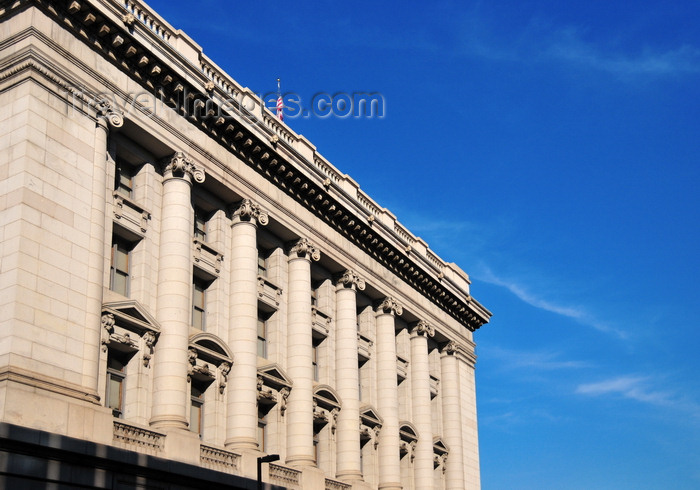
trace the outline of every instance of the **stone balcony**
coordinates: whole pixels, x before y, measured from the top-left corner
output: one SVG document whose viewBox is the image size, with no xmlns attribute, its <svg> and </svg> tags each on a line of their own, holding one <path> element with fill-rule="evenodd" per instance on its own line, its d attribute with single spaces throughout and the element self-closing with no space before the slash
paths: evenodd
<svg viewBox="0 0 700 490">
<path fill-rule="evenodd" d="M 151 213 L 146 210 L 133 200 L 122 195 L 115 191 L 113 194 L 113 209 L 115 221 L 122 227 L 135 235 L 133 238 L 142 238 L 147 231 L 149 222 L 151 218 Z"/>
<path fill-rule="evenodd" d="M 283 292 L 282 288 L 265 276 L 259 275 L 258 278 L 258 297 L 260 301 L 273 308 L 278 310 Z"/>
<path fill-rule="evenodd" d="M 194 237 L 193 242 L 193 248 L 192 252 L 195 266 L 214 278 L 218 277 L 221 270 L 223 259 L 223 254 L 210 245 Z"/>
</svg>

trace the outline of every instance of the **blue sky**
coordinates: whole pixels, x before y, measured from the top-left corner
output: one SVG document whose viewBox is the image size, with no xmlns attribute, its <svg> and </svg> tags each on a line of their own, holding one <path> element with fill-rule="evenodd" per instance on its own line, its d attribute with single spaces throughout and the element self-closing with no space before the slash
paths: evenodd
<svg viewBox="0 0 700 490">
<path fill-rule="evenodd" d="M 450 262 L 454 261 L 472 276 L 472 294 L 494 313 L 493 321 L 475 334 L 478 347 L 477 384 L 483 489 L 700 489 L 700 302 L 697 298 L 700 204 L 700 3 L 694 1 L 480 2 L 291 2 L 279 1 L 230 3 L 153 0 L 149 3 L 170 23 L 191 35 L 212 59 L 243 85 L 259 92 L 274 91 L 279 76 L 284 90 L 297 93 L 307 102 L 316 92 L 380 91 L 386 102 L 385 118 L 288 118 L 288 125 L 311 140 L 322 154 Z"/>
</svg>

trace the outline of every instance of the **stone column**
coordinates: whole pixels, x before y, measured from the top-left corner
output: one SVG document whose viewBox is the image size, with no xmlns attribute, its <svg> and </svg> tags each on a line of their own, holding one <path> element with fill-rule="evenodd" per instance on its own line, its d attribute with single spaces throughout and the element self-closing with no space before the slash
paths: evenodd
<svg viewBox="0 0 700 490">
<path fill-rule="evenodd" d="M 99 355 L 101 328 L 101 319 L 105 270 L 105 240 L 108 240 L 106 229 L 106 204 L 110 196 L 107 192 L 107 151 L 108 137 L 110 128 L 117 129 L 123 125 L 123 116 L 105 99 L 96 104 L 97 118 L 94 143 L 94 161 L 92 185 L 91 220 L 89 243 L 88 270 L 88 285 L 86 299 L 86 335 L 84 340 L 83 369 L 83 385 L 96 393 L 98 389 Z"/>
<path fill-rule="evenodd" d="M 231 381 L 227 396 L 226 446 L 239 450 L 257 449 L 257 426 L 258 422 L 257 401 L 257 323 L 258 316 L 257 245 L 257 224 L 265 226 L 268 222 L 268 215 L 258 204 L 249 199 L 245 199 L 235 206 L 232 216 L 231 285 L 229 344 L 234 354 L 234 363 L 231 370 Z"/>
<path fill-rule="evenodd" d="M 383 423 L 379 436 L 378 447 L 379 481 L 378 488 L 382 490 L 401 490 L 400 459 L 400 443 L 398 409 L 397 363 L 395 321 L 395 315 L 401 315 L 403 311 L 401 307 L 394 298 L 385 298 L 376 310 L 376 344 L 377 366 L 377 382 L 378 396 L 377 407 L 379 414 L 383 419 Z"/>
<path fill-rule="evenodd" d="M 337 456 L 336 473 L 337 478 L 346 481 L 355 481 L 362 480 L 360 437 L 359 427 L 360 423 L 359 377 L 358 360 L 358 344 L 356 296 L 356 289 L 365 290 L 365 281 L 352 270 L 346 270 L 337 282 L 336 297 L 336 389 L 343 403 L 342 408 L 338 415 L 336 433 Z"/>
<path fill-rule="evenodd" d="M 457 356 L 459 355 L 461 348 L 456 342 L 452 341 L 444 346 L 441 351 L 441 371 L 443 426 L 443 438 L 450 451 L 446 463 L 446 489 L 461 490 L 465 488 L 462 447 L 463 442 L 462 433 L 462 422 L 461 418 L 462 410 L 460 399 L 460 389 L 459 368 Z"/>
<path fill-rule="evenodd" d="M 313 442 L 313 390 L 312 339 L 311 289 L 310 265 L 312 260 L 316 261 L 320 260 L 320 252 L 312 245 L 308 239 L 302 238 L 291 247 L 289 253 L 288 281 L 287 358 L 287 370 L 293 384 L 287 403 L 286 415 L 287 421 L 287 464 L 298 466 L 315 466 Z"/>
<path fill-rule="evenodd" d="M 187 378 L 188 366 L 188 343 L 191 314 L 190 292 L 192 285 L 192 255 L 193 213 L 191 203 L 191 192 L 192 180 L 199 183 L 204 182 L 204 171 L 197 167 L 185 153 L 177 151 L 166 165 L 164 171 L 158 281 L 158 292 L 156 317 L 162 327 L 154 355 L 154 387 L 151 425 L 158 428 L 177 428 L 186 429 L 188 425 L 186 416 L 189 397 Z"/>
<path fill-rule="evenodd" d="M 424 490 L 429 490 L 433 488 L 434 481 L 433 468 L 433 443 L 430 388 L 430 376 L 427 338 L 434 336 L 434 328 L 425 321 L 420 321 L 410 330 L 411 354 L 411 374 L 413 421 L 419 435 L 414 454 L 414 471 L 415 487 Z"/>
</svg>

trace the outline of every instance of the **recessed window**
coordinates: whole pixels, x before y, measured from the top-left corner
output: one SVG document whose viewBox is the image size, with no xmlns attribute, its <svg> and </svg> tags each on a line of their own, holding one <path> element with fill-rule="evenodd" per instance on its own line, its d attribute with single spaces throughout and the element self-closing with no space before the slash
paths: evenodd
<svg viewBox="0 0 700 490">
<path fill-rule="evenodd" d="M 127 356 L 112 349 L 109 349 L 107 359 L 107 381 L 105 406 L 111 409 L 114 417 L 122 418 L 123 414 L 125 387 Z"/>
<path fill-rule="evenodd" d="M 124 296 L 129 296 L 130 276 L 130 256 L 131 244 L 115 236 L 112 241 L 112 246 L 110 272 L 110 289 Z"/>
<path fill-rule="evenodd" d="M 266 415 L 260 411 L 258 413 L 258 426 L 257 435 L 258 449 L 263 452 L 265 452 L 267 448 L 267 424 Z"/>
<path fill-rule="evenodd" d="M 263 250 L 258 250 L 258 275 L 263 277 L 267 277 L 268 263 L 267 253 Z"/>
<path fill-rule="evenodd" d="M 268 334 L 267 329 L 267 319 L 265 315 L 260 312 L 258 313 L 257 328 L 257 355 L 263 358 L 267 358 L 267 338 Z"/>
<path fill-rule="evenodd" d="M 191 381 L 190 414 L 190 424 L 189 428 L 191 432 L 197 433 L 201 436 L 202 433 L 203 421 L 204 389 L 193 380 Z"/>
<path fill-rule="evenodd" d="M 208 214 L 204 212 L 201 208 L 195 207 L 194 220 L 194 237 L 202 242 L 207 242 L 207 228 Z"/>
<path fill-rule="evenodd" d="M 193 282 L 192 320 L 192 326 L 197 329 L 204 330 L 206 326 L 205 322 L 206 318 L 206 290 L 208 286 L 207 282 L 197 277 L 194 277 Z"/>
<path fill-rule="evenodd" d="M 313 381 L 319 381 L 319 362 L 318 364 L 319 358 L 319 342 L 314 339 L 312 346 L 312 355 L 313 377 Z"/>
<path fill-rule="evenodd" d="M 120 195 L 124 197 L 131 198 L 133 197 L 133 169 L 129 164 L 117 159 L 115 178 L 115 191 Z"/>
</svg>

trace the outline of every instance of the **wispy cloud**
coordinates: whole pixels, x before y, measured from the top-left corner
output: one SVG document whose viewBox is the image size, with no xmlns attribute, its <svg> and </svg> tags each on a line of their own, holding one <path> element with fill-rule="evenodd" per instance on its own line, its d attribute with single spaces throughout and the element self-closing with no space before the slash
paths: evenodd
<svg viewBox="0 0 700 490">
<path fill-rule="evenodd" d="M 579 384 L 575 391 L 578 394 L 592 396 L 617 396 L 648 404 L 679 409 L 690 412 L 696 416 L 700 416 L 700 406 L 696 403 L 678 395 L 678 393 L 668 389 L 662 389 L 656 388 L 660 381 L 649 376 L 631 375 L 612 377 L 598 382 Z"/>
<path fill-rule="evenodd" d="M 585 361 L 571 360 L 565 360 L 561 359 L 563 354 L 558 352 L 532 352 L 515 350 L 497 347 L 488 347 L 488 354 L 489 358 L 499 361 L 499 365 L 504 369 L 526 369 L 544 371 L 549 371 L 565 369 L 576 369 L 580 368 L 591 367 L 590 363 Z"/>
<path fill-rule="evenodd" d="M 611 334 L 623 339 L 627 337 L 626 333 L 605 324 L 596 319 L 592 314 L 582 307 L 562 304 L 544 298 L 537 294 L 532 292 L 517 281 L 497 276 L 490 268 L 482 263 L 477 275 L 479 279 L 485 282 L 506 288 L 513 294 L 524 302 L 536 308 L 566 317 L 605 333 Z"/>
<path fill-rule="evenodd" d="M 686 44 L 670 48 L 655 47 L 647 37 L 635 40 L 632 33 L 628 34 L 627 45 L 623 48 L 619 40 L 626 35 L 618 29 L 615 39 L 591 39 L 586 29 L 576 25 L 560 25 L 539 17 L 534 17 L 507 37 L 497 35 L 498 30 L 494 22 L 474 11 L 470 18 L 464 21 L 461 50 L 462 54 L 490 60 L 523 63 L 553 62 L 599 73 L 604 72 L 625 80 L 638 80 L 638 76 L 666 76 L 700 72 L 700 48 Z"/>
</svg>

